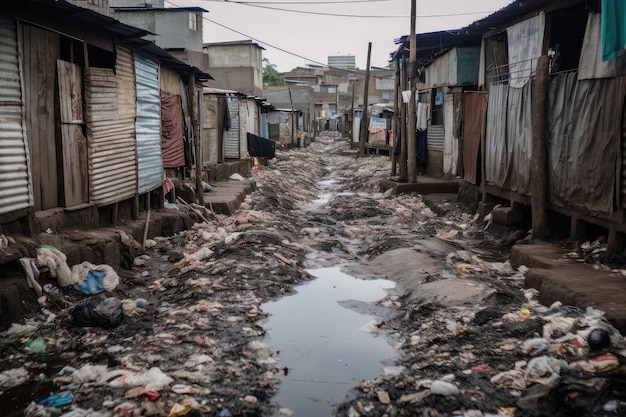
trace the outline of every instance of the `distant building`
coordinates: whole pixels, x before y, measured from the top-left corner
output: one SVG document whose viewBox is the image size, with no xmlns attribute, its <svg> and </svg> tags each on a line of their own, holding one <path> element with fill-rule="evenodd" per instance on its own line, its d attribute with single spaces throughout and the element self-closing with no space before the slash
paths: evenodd
<svg viewBox="0 0 626 417">
<path fill-rule="evenodd" d="M 352 69 L 356 69 L 356 63 L 355 56 L 351 55 L 341 55 L 337 56 L 328 56 L 328 66 L 331 67 L 351 70 Z"/>
<path fill-rule="evenodd" d="M 157 45 L 177 58 L 204 71 L 208 71 L 208 58 L 203 49 L 203 24 L 202 13 L 207 11 L 203 8 L 197 7 L 164 8 L 164 0 L 109 0 L 109 5 L 114 12 L 113 17 L 126 24 L 144 29 L 157 35 L 148 35 L 144 38 L 153 41 Z M 98 0 L 90 0 L 97 3 Z"/>
<path fill-rule="evenodd" d="M 210 87 L 215 87 L 224 88 L 241 92 L 252 96 L 261 97 L 263 92 L 262 55 L 264 48 L 248 39 L 242 41 L 222 42 L 205 44 L 204 49 L 209 58 L 209 65 L 214 79 L 206 84 Z"/>
</svg>

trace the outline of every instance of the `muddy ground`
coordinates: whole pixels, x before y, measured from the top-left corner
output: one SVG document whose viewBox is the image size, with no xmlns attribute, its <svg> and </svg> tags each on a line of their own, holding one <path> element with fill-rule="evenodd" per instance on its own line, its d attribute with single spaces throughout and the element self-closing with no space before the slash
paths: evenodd
<svg viewBox="0 0 626 417">
<path fill-rule="evenodd" d="M 146 255 L 135 258 L 133 270 L 120 275 L 120 285 L 102 296 L 122 301 L 123 321 L 104 327 L 78 327 L 77 306 L 87 298 L 76 290 L 63 288 L 65 308 L 52 304 L 2 334 L 0 376 L 0 415 L 7 416 L 259 416 L 292 415 L 273 400 L 285 371 L 280 364 L 280 354 L 265 342 L 262 303 L 291 293 L 296 285 L 313 279 L 305 269 L 341 265 L 343 271 L 361 279 L 384 278 L 397 282 L 397 287 L 375 305 L 354 307 L 376 312 L 384 310 L 377 332 L 389 339 L 399 353 L 395 365 L 383 368 L 380 375 L 353 388 L 343 403 L 336 406 L 337 416 L 611 416 L 626 415 L 625 340 L 597 313 L 560 305 L 543 306 L 536 302 L 534 292 L 523 288 L 523 271 L 514 271 L 506 261 L 509 250 L 505 243 L 511 230 L 485 223 L 456 203 L 430 208 L 419 194 L 394 196 L 378 193 L 378 181 L 389 176 L 389 159 L 378 156 L 357 159 L 345 140 L 328 132 L 307 148 L 277 153 L 277 158 L 253 170 L 258 188 L 230 218 L 205 211 L 194 227 L 171 238 L 149 240 Z M 589 332 L 600 327 L 610 339 L 607 344 L 589 345 Z M 35 404 L 48 398 L 56 409 Z"/>
</svg>

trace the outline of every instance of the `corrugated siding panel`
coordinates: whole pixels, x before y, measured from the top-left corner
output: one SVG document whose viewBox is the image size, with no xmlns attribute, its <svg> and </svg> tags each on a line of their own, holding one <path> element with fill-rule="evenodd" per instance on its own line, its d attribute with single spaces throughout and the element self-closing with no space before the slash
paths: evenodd
<svg viewBox="0 0 626 417">
<path fill-rule="evenodd" d="M 240 124 L 239 112 L 239 99 L 233 95 L 229 95 L 227 98 L 231 121 L 231 125 L 229 130 L 225 131 L 224 138 L 224 158 L 229 159 L 239 159 L 240 139 L 239 130 L 241 125 L 245 126 L 245 122 Z"/>
<path fill-rule="evenodd" d="M 22 99 L 15 20 L 0 16 L 0 214 L 26 208 L 32 205 L 34 200 L 29 175 L 29 163 L 27 145 L 25 139 L 22 111 Z"/>
<path fill-rule="evenodd" d="M 267 139 L 269 139 L 268 125 L 267 120 L 267 114 L 265 113 L 261 113 L 261 136 Z"/>
<path fill-rule="evenodd" d="M 444 129 L 443 125 L 429 125 L 427 132 L 427 149 L 435 151 L 443 151 L 444 137 Z"/>
<path fill-rule="evenodd" d="M 136 131 L 138 164 L 138 193 L 143 194 L 162 186 L 162 177 L 163 167 L 160 136 L 160 115 L 159 68 L 158 62 L 146 56 L 135 54 L 135 66 L 137 101 Z"/>
<path fill-rule="evenodd" d="M 114 203 L 134 196 L 137 189 L 137 181 L 136 166 L 137 162 L 135 141 L 128 123 L 120 123 L 119 116 L 117 110 L 118 101 L 116 76 L 113 70 L 100 68 L 87 68 L 85 78 L 85 92 L 89 169 L 89 188 L 91 201 L 99 205 Z"/>
<path fill-rule="evenodd" d="M 239 153 L 237 158 L 241 159 L 247 156 L 247 135 L 248 129 L 247 129 L 249 117 L 248 116 L 248 111 L 247 100 L 241 99 L 239 102 L 239 114 L 240 118 L 239 123 L 240 128 L 239 131 Z"/>
<path fill-rule="evenodd" d="M 130 49 L 122 45 L 118 44 L 116 48 L 117 55 L 116 58 L 116 72 L 118 88 L 118 115 L 123 121 L 132 120 L 131 124 L 134 136 L 134 123 L 136 112 L 135 72 L 133 55 Z"/>
</svg>

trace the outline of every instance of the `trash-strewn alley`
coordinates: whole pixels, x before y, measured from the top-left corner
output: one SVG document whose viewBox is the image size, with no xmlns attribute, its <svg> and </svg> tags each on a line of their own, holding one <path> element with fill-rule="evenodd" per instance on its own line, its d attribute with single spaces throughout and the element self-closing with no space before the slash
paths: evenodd
<svg viewBox="0 0 626 417">
<path fill-rule="evenodd" d="M 0 414 L 6 416 L 46 417 L 181 416 L 306 416 L 306 412 L 290 408 L 275 400 L 284 379 L 293 370 L 267 336 L 268 314 L 262 305 L 294 295 L 294 287 L 317 279 L 309 271 L 337 266 L 343 273 L 360 280 L 385 279 L 396 284 L 375 301 L 359 302 L 342 299 L 341 307 L 367 314 L 358 330 L 390 344 L 396 356 L 376 364 L 378 374 L 343 388 L 342 402 L 330 404 L 336 416 L 614 416 L 626 414 L 626 341 L 599 309 L 575 307 L 558 302 L 548 306 L 538 302 L 536 290 L 523 286 L 527 267 L 513 268 L 508 261 L 510 230 L 475 215 L 453 201 L 414 194 L 393 195 L 379 192 L 379 181 L 389 176 L 389 158 L 378 156 L 359 157 L 336 132 L 326 132 L 305 149 L 277 150 L 275 158 L 252 169 L 256 188 L 232 216 L 217 214 L 201 206 L 175 206 L 197 219 L 192 228 L 172 236 L 149 239 L 142 255 L 135 240 L 127 236 L 126 256 L 133 254 L 132 269 L 117 272 L 106 265 L 68 265 L 62 252 L 52 246 L 39 248 L 35 257 L 21 259 L 29 285 L 39 298 L 41 310 L 0 334 Z M 294 315 L 290 319 L 297 323 L 304 318 Z"/>
</svg>

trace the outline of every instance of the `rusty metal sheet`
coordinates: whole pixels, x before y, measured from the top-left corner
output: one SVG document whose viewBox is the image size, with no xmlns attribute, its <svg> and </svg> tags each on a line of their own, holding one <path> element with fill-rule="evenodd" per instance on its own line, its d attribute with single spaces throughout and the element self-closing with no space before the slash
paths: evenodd
<svg viewBox="0 0 626 417">
<path fill-rule="evenodd" d="M 481 174 L 481 166 L 480 153 L 481 140 L 484 136 L 485 132 L 488 94 L 484 92 L 470 92 L 465 94 L 465 119 L 463 141 L 463 157 L 464 179 L 472 184 L 479 185 Z"/>
</svg>

